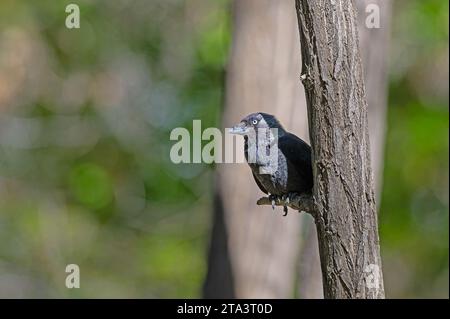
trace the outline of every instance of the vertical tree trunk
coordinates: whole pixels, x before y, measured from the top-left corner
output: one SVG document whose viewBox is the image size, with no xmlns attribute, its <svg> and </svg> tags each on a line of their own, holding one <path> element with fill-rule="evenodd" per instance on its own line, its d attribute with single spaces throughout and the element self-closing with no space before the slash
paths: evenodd
<svg viewBox="0 0 450 319">
<path fill-rule="evenodd" d="M 299 27 L 303 66 L 302 75 L 307 101 L 310 135 L 313 149 L 314 195 L 316 206 L 315 220 L 317 228 L 325 298 L 384 298 L 384 292 L 379 245 L 377 219 L 371 168 L 368 132 L 367 107 L 359 47 L 355 8 L 352 1 L 304 0 L 296 0 L 296 5 Z"/>
<path fill-rule="evenodd" d="M 293 296 L 300 240 L 300 223 L 297 212 L 292 212 L 286 217 L 282 217 L 282 210 L 278 208 L 273 211 L 269 206 L 256 206 L 256 200 L 263 195 L 253 180 L 250 169 L 247 164 L 223 164 L 218 168 L 215 218 L 210 250 L 208 272 L 204 288 L 204 297 L 269 298 L 288 298 Z M 298 82 L 300 66 L 298 32 L 293 0 L 285 1 L 261 0 L 238 0 L 234 2 L 233 41 L 230 61 L 227 70 L 225 107 L 223 121 L 225 127 L 229 127 L 251 112 L 261 111 L 275 114 L 286 127 L 302 137 L 308 136 L 307 123 L 306 103 L 303 91 Z M 243 142 L 241 139 L 242 149 L 238 150 L 243 153 Z"/>
<path fill-rule="evenodd" d="M 366 92 L 368 111 L 371 162 L 373 170 L 376 201 L 379 205 L 379 199 L 381 195 L 384 150 L 385 140 L 387 101 L 388 93 L 388 50 L 392 0 L 356 0 L 358 15 L 358 27 L 360 43 L 361 56 L 364 72 L 364 81 L 367 88 Z M 304 216 L 305 224 L 302 228 L 307 230 L 308 236 L 302 246 L 299 267 L 299 298 L 323 298 L 323 287 L 322 282 L 316 230 L 310 219 Z M 365 21 L 371 12 L 366 12 L 366 8 L 373 4 L 377 5 L 380 10 L 380 28 L 368 28 Z"/>
</svg>

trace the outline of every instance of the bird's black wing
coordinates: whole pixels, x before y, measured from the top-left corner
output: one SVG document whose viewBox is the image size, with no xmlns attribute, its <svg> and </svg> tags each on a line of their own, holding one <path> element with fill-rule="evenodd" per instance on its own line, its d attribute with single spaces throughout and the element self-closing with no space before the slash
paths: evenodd
<svg viewBox="0 0 450 319">
<path fill-rule="evenodd" d="M 305 142 L 301 139 L 295 135 L 290 133 L 287 133 L 279 138 L 278 143 L 279 148 L 286 158 L 289 166 L 292 165 L 295 169 L 302 179 L 302 183 L 305 189 L 311 189 L 313 184 L 312 168 L 311 159 L 311 147 Z"/>
<path fill-rule="evenodd" d="M 254 173 L 252 172 L 253 177 L 257 185 L 260 189 L 260 190 L 266 194 L 268 194 L 268 192 L 264 187 L 259 181 L 256 177 Z"/>
</svg>

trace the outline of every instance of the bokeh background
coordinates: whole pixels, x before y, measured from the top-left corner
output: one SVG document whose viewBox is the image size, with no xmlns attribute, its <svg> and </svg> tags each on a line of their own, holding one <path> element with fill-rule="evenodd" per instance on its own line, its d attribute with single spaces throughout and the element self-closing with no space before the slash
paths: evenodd
<svg viewBox="0 0 450 319">
<path fill-rule="evenodd" d="M 192 127 L 192 119 L 202 119 L 202 127 L 220 127 L 224 86 L 224 73 L 231 40 L 231 18 L 230 1 L 166 0 L 75 1 L 81 8 L 81 29 L 70 30 L 65 27 L 67 1 L 1 0 L 0 5 L 0 297 L 87 298 L 114 297 L 181 298 L 200 297 L 207 268 L 207 254 L 212 224 L 213 177 L 215 166 L 204 164 L 171 164 L 169 132 L 175 127 Z M 394 2 L 389 55 L 389 96 L 383 182 L 379 220 L 386 293 L 391 298 L 448 297 L 448 214 L 449 192 L 448 36 L 448 0 L 398 0 Z M 71 263 L 79 264 L 81 271 L 81 289 L 66 289 L 65 284 L 65 266 Z"/>
</svg>

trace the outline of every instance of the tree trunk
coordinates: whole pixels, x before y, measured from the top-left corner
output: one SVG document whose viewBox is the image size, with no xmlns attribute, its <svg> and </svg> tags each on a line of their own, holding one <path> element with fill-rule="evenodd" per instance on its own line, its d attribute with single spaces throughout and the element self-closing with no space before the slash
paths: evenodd
<svg viewBox="0 0 450 319">
<path fill-rule="evenodd" d="M 293 296 L 295 285 L 296 271 L 300 242 L 300 222 L 297 212 L 291 211 L 286 217 L 282 217 L 282 208 L 276 208 L 274 212 L 269 206 L 256 206 L 256 200 L 263 195 L 256 185 L 247 164 L 222 164 L 218 169 L 216 184 L 217 195 L 207 277 L 204 288 L 204 297 L 269 298 L 289 298 Z M 298 84 L 300 66 L 298 32 L 294 8 L 294 1 L 252 0 L 238 0 L 234 2 L 233 18 L 233 42 L 230 60 L 227 70 L 225 107 L 223 119 L 224 127 L 229 127 L 251 112 L 263 111 L 276 115 L 285 126 L 304 139 L 308 132 L 307 125 L 306 103 L 303 91 Z M 237 150 L 243 153 L 243 142 L 241 137 L 242 148 Z"/>
<path fill-rule="evenodd" d="M 374 174 L 375 196 L 377 204 L 381 196 L 385 138 L 388 89 L 388 50 L 392 0 L 356 0 L 358 15 L 358 26 L 361 54 L 364 72 L 364 81 L 367 88 L 366 92 L 368 111 L 371 161 Z M 299 267 L 299 297 L 311 299 L 323 298 L 323 291 L 317 237 L 315 226 L 311 220 L 305 215 L 303 228 L 308 234 L 301 249 Z M 365 11 L 369 4 L 376 4 L 380 9 L 380 28 L 366 28 L 366 20 L 369 13 Z"/>
<path fill-rule="evenodd" d="M 302 55 L 302 75 L 307 101 L 310 136 L 313 152 L 314 196 L 316 205 L 315 220 L 317 228 L 325 298 L 384 298 L 377 220 L 370 160 L 367 113 L 367 105 L 363 80 L 363 73 L 359 50 L 356 11 L 352 1 L 304 0 L 296 0 L 296 4 Z"/>
</svg>

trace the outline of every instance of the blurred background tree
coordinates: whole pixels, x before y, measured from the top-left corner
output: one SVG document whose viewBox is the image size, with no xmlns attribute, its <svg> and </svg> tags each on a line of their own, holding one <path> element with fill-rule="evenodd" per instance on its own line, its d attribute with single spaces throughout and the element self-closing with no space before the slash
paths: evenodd
<svg viewBox="0 0 450 319">
<path fill-rule="evenodd" d="M 208 273 L 205 283 L 205 297 L 214 298 L 288 298 L 293 296 L 297 279 L 296 265 L 299 257 L 302 233 L 301 229 L 313 224 L 312 218 L 293 212 L 281 219 L 282 208 L 273 209 L 269 206 L 262 207 L 256 205 L 256 200 L 264 195 L 256 185 L 247 163 L 231 165 L 223 164 L 216 171 L 216 189 L 214 223 L 209 258 Z M 225 94 L 222 126 L 227 127 L 239 122 L 245 115 L 256 112 L 265 112 L 276 115 L 285 128 L 308 141 L 308 125 L 305 96 L 299 81 L 301 65 L 298 25 L 293 1 L 252 0 L 232 1 L 232 42 L 226 72 Z M 237 152 L 243 155 L 244 141 L 243 137 L 237 137 L 236 146 Z M 229 274 L 225 277 L 224 265 L 229 265 Z M 317 240 L 314 245 L 318 253 Z"/>
<path fill-rule="evenodd" d="M 231 37 L 229 1 L 165 0 L 75 1 L 81 8 L 81 29 L 71 30 L 64 27 L 66 1 L 2 0 L 0 4 L 0 297 L 200 297 L 206 272 L 207 251 L 212 223 L 214 165 L 198 164 L 172 165 L 168 156 L 171 145 L 169 134 L 174 127 L 192 127 L 192 119 L 201 119 L 203 128 L 221 125 L 224 74 Z M 395 0 L 393 7 L 391 43 L 389 51 L 389 92 L 384 169 L 379 221 L 386 297 L 448 297 L 448 1 Z M 65 288 L 65 265 L 77 263 L 81 270 L 81 289 Z"/>
</svg>

